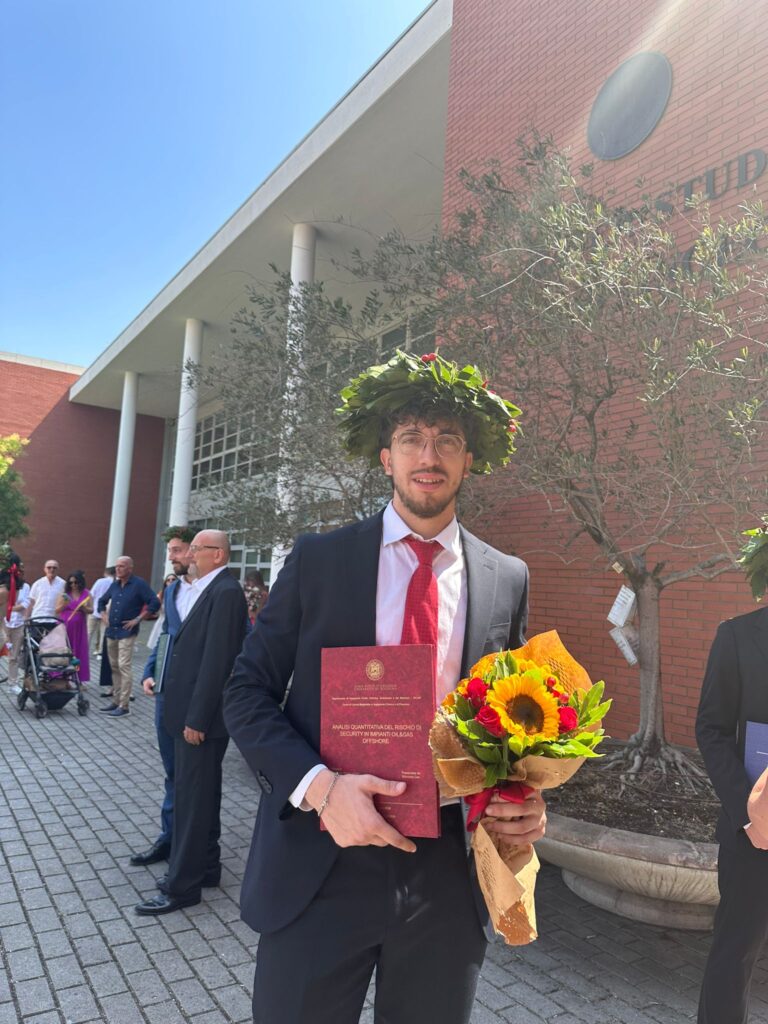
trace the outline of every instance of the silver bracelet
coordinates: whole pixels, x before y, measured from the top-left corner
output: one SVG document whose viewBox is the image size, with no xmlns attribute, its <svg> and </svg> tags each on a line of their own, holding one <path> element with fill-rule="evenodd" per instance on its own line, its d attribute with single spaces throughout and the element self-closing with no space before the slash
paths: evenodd
<svg viewBox="0 0 768 1024">
<path fill-rule="evenodd" d="M 318 818 L 321 817 L 326 808 L 332 791 L 342 772 L 333 772 L 333 778 L 317 811 Z"/>
</svg>

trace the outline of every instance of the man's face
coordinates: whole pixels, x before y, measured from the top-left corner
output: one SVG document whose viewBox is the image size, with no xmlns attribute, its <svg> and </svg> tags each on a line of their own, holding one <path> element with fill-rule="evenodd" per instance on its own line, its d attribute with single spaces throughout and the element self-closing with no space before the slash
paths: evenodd
<svg viewBox="0 0 768 1024">
<path fill-rule="evenodd" d="M 167 559 L 172 564 L 173 570 L 176 576 L 181 576 L 186 575 L 191 559 L 190 548 L 190 544 L 177 538 L 172 538 L 167 545 Z"/>
<path fill-rule="evenodd" d="M 429 426 L 420 421 L 412 421 L 399 425 L 394 431 L 390 447 L 381 450 L 380 457 L 385 473 L 392 477 L 396 494 L 405 509 L 418 517 L 428 519 L 441 515 L 455 500 L 472 464 L 472 454 L 464 448 L 452 455 L 445 450 L 455 446 L 453 442 L 440 442 L 441 454 L 435 447 L 435 439 L 447 434 L 464 440 L 463 430 L 455 421 L 444 420 Z M 402 451 L 401 443 L 414 450 L 409 453 Z"/>
<path fill-rule="evenodd" d="M 115 564 L 115 575 L 118 580 L 127 580 L 132 573 L 133 564 L 130 558 L 119 558 Z"/>
<path fill-rule="evenodd" d="M 55 579 L 59 570 L 59 564 L 54 560 L 48 560 L 44 566 L 45 577 L 50 581 Z"/>
<path fill-rule="evenodd" d="M 198 579 L 226 563 L 226 557 L 223 549 L 216 544 L 215 536 L 208 531 L 201 531 L 194 538 L 190 546 L 191 562 L 196 566 L 196 574 Z"/>
</svg>

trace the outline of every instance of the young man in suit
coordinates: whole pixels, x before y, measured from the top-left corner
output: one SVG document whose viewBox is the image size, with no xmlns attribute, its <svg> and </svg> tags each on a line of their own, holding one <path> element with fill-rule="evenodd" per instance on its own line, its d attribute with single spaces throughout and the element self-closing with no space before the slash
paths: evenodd
<svg viewBox="0 0 768 1024">
<path fill-rule="evenodd" d="M 181 619 L 177 605 L 178 589 L 191 585 L 190 564 L 191 559 L 190 546 L 195 533 L 189 526 L 172 526 L 162 535 L 167 544 L 166 553 L 176 578 L 164 590 L 162 611 L 163 619 L 161 637 L 152 650 L 144 669 L 142 687 L 145 694 L 155 699 L 155 725 L 161 759 L 165 770 L 164 787 L 164 797 L 161 809 L 161 833 L 150 848 L 130 856 L 130 863 L 134 866 L 145 866 L 169 859 L 173 830 L 174 740 L 164 726 L 164 672 L 168 667 L 174 639 L 181 627 Z M 157 665 L 158 651 L 164 652 L 162 664 Z"/>
<path fill-rule="evenodd" d="M 230 732 L 254 772 L 263 792 L 242 890 L 242 917 L 261 933 L 252 1006 L 256 1024 L 353 1024 L 358 1020 L 371 974 L 376 969 L 376 1022 L 406 1024 L 434 1020 L 446 1024 L 467 1024 L 486 947 L 487 916 L 466 851 L 464 821 L 457 803 L 441 809 L 441 839 L 414 841 L 398 832 L 376 812 L 374 794 L 401 794 L 406 784 L 374 776 L 331 773 L 318 757 L 321 648 L 429 642 L 435 645 L 439 700 L 483 653 L 521 645 L 527 616 L 528 574 L 523 562 L 489 547 L 459 526 L 455 514 L 457 494 L 467 473 L 507 460 L 514 449 L 510 427 L 518 410 L 484 389 L 479 371 L 463 382 L 456 367 L 432 356 L 419 360 L 400 352 L 391 362 L 354 381 L 344 424 L 350 453 L 379 459 L 395 490 L 384 513 L 332 532 L 299 537 L 237 662 L 226 694 L 225 717 Z M 538 840 L 544 833 L 544 803 L 537 793 L 519 807 L 495 799 L 489 806 L 490 827 L 523 843 Z M 407 632 L 419 620 L 433 637 Z"/>
<path fill-rule="evenodd" d="M 749 819 L 748 802 L 752 785 L 744 766 L 746 722 L 768 723 L 768 607 L 720 623 L 712 645 L 702 688 L 696 724 L 697 741 L 721 806 L 716 834 L 719 842 L 718 871 L 720 902 L 716 912 L 712 943 L 705 969 L 698 1013 L 698 1024 L 743 1024 L 747 1021 L 749 992 L 755 964 L 768 938 L 768 837 Z"/>
<path fill-rule="evenodd" d="M 175 637 L 164 679 L 164 726 L 174 740 L 174 822 L 168 872 L 158 885 L 160 893 L 135 906 L 139 915 L 159 915 L 201 902 L 201 887 L 218 885 L 221 871 L 219 842 L 222 762 L 229 740 L 222 716 L 222 694 L 247 629 L 247 607 L 241 587 L 228 571 L 230 548 L 226 533 L 209 529 L 196 534 L 189 550 L 196 569 L 196 581 L 176 594 L 176 605 L 182 623 Z"/>
</svg>

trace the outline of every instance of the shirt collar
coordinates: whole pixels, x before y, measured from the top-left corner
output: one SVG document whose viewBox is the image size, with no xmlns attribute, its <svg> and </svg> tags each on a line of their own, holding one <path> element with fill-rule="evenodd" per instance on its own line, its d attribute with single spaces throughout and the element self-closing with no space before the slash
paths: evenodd
<svg viewBox="0 0 768 1024">
<path fill-rule="evenodd" d="M 229 568 L 228 564 L 217 568 L 205 575 L 194 580 L 191 585 L 200 590 L 205 589 L 210 583 L 216 575 Z"/>
<path fill-rule="evenodd" d="M 411 536 L 424 539 L 407 525 L 399 515 L 390 501 L 383 512 L 383 521 L 382 544 L 385 547 Z M 461 542 L 458 523 L 455 515 L 444 529 L 432 539 L 438 542 L 445 550 L 457 555 L 461 554 Z"/>
</svg>

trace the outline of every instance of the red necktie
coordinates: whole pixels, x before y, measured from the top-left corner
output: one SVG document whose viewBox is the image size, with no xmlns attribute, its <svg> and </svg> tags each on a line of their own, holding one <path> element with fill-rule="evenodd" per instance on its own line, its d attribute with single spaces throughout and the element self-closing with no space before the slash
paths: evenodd
<svg viewBox="0 0 768 1024">
<path fill-rule="evenodd" d="M 437 652 L 438 630 L 438 587 L 432 564 L 434 557 L 443 548 L 439 543 L 423 541 L 410 537 L 405 539 L 418 558 L 419 563 L 410 580 L 406 597 L 401 644 L 432 644 Z"/>
</svg>

